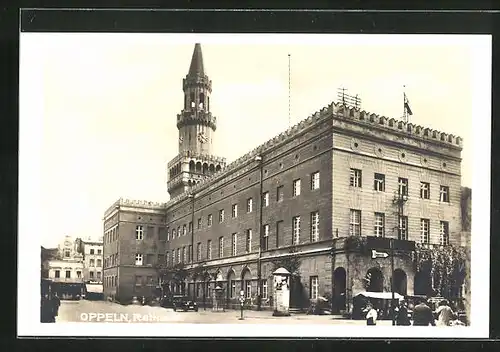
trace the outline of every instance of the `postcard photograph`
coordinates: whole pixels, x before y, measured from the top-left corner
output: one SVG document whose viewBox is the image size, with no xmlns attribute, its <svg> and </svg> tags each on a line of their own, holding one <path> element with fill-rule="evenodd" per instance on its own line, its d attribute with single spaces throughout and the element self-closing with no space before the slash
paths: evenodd
<svg viewBox="0 0 500 352">
<path fill-rule="evenodd" d="M 142 33 L 22 33 L 20 37 L 20 81 L 18 294 L 18 336 L 135 336 L 378 337 L 461 338 L 489 336 L 489 277 L 491 102 L 491 36 L 475 35 L 199 34 Z"/>
</svg>

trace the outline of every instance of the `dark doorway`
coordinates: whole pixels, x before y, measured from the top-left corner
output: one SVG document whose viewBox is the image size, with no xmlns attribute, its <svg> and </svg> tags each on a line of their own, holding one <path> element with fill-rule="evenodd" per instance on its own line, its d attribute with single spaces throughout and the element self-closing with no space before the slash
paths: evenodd
<svg viewBox="0 0 500 352">
<path fill-rule="evenodd" d="M 333 300 L 332 304 L 334 313 L 339 313 L 344 310 L 345 310 L 346 306 L 346 270 L 342 267 L 338 267 L 334 272 Z"/>
<path fill-rule="evenodd" d="M 418 272 L 417 272 L 414 278 L 414 294 L 416 295 L 420 295 L 431 296 L 432 294 L 432 286 L 430 273 L 421 271 L 420 271 Z"/>
<path fill-rule="evenodd" d="M 383 292 L 383 275 L 380 269 L 375 267 L 369 269 L 367 273 L 367 277 L 369 277 L 369 283 L 367 287 L 367 291 L 372 292 Z"/>
<path fill-rule="evenodd" d="M 394 291 L 404 296 L 408 295 L 407 294 L 407 276 L 405 272 L 401 269 L 396 269 L 393 274 L 394 286 Z"/>
</svg>

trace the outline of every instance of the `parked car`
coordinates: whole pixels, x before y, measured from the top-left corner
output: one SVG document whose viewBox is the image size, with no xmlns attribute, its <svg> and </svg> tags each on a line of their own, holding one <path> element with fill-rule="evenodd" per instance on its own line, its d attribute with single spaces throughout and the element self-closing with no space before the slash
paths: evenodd
<svg viewBox="0 0 500 352">
<path fill-rule="evenodd" d="M 173 299 L 173 307 L 174 311 L 181 310 L 185 311 L 192 310 L 196 312 L 198 311 L 198 307 L 195 301 L 190 299 L 186 296 L 174 296 Z"/>
</svg>

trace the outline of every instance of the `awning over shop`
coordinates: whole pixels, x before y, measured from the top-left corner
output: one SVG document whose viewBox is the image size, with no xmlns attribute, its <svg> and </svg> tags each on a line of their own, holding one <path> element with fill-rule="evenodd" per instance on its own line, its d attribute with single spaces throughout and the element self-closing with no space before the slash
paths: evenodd
<svg viewBox="0 0 500 352">
<path fill-rule="evenodd" d="M 87 293 L 103 293 L 103 285 L 93 284 L 85 284 Z"/>
<path fill-rule="evenodd" d="M 365 291 L 359 293 L 355 295 L 355 297 L 359 296 L 363 296 L 369 298 L 380 299 L 391 300 L 392 298 L 392 293 L 390 292 L 373 292 Z M 401 300 L 405 297 L 397 293 L 394 293 L 394 299 L 396 299 Z"/>
</svg>

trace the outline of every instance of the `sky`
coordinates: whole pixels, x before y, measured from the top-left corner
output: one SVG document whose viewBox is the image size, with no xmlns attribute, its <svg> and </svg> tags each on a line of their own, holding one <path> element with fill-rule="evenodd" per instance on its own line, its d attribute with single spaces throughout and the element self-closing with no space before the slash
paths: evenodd
<svg viewBox="0 0 500 352">
<path fill-rule="evenodd" d="M 20 191 L 32 196 L 31 210 L 38 212 L 37 233 L 31 235 L 44 246 L 56 246 L 65 235 L 96 239 L 102 235 L 102 218 L 105 210 L 120 197 L 161 202 L 168 201 L 165 164 L 177 154 L 178 134 L 175 117 L 183 108 L 182 80 L 187 74 L 195 42 L 201 42 L 206 73 L 214 83 L 209 108 L 219 121 L 214 140 L 214 154 L 226 157 L 229 163 L 288 128 L 289 66 L 288 53 L 290 57 L 291 124 L 295 124 L 337 99 L 337 89 L 342 86 L 351 94 L 360 96 L 362 109 L 399 120 L 403 113 L 403 89 L 409 99 L 413 113 L 410 122 L 463 137 L 462 184 L 471 187 L 473 182 L 473 121 L 489 122 L 490 116 L 477 116 L 477 105 L 490 104 L 490 97 L 476 94 L 482 79 L 491 79 L 482 75 L 481 67 L 491 65 L 491 56 L 480 56 L 480 42 L 475 36 L 277 35 L 249 35 L 53 33 L 22 33 L 20 42 Z"/>
</svg>

